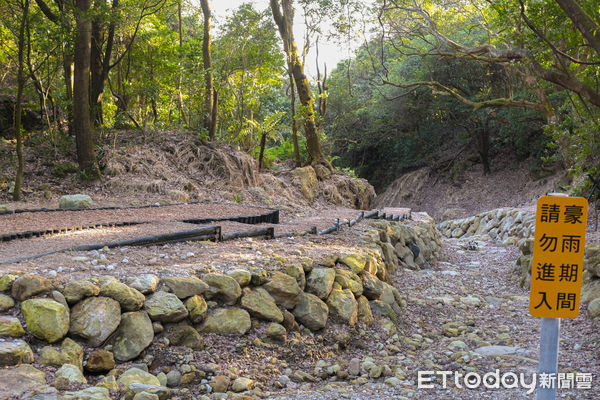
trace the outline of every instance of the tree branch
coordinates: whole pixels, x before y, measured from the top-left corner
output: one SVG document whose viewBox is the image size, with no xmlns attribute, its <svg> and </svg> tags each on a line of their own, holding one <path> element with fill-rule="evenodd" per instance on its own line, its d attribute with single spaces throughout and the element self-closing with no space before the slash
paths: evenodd
<svg viewBox="0 0 600 400">
<path fill-rule="evenodd" d="M 579 5 L 575 0 L 555 0 L 571 20 L 577 29 L 588 41 L 590 45 L 600 57 L 600 27 Z"/>
<path fill-rule="evenodd" d="M 557 54 L 565 58 L 574 63 L 586 65 L 600 65 L 600 62 L 589 62 L 576 59 L 565 53 L 557 48 L 542 32 L 537 29 L 525 14 L 525 8 L 523 0 L 519 0 L 521 8 L 521 16 L 524 21 L 531 30 L 540 38 Z"/>
<path fill-rule="evenodd" d="M 46 17 L 51 21 L 57 25 L 60 21 L 58 15 L 53 12 L 50 8 L 44 1 L 45 0 L 35 0 L 37 4 Z"/>
<path fill-rule="evenodd" d="M 517 100 L 510 98 L 498 98 L 480 101 L 472 101 L 463 96 L 455 89 L 446 86 L 436 81 L 417 81 L 404 84 L 389 81 L 384 79 L 382 83 L 389 85 L 406 89 L 413 88 L 419 86 L 426 86 L 440 91 L 440 94 L 449 95 L 464 104 L 473 108 L 475 111 L 480 109 L 494 107 L 518 107 L 535 110 L 544 114 L 546 114 L 545 108 L 540 104 L 531 102 L 524 100 Z"/>
</svg>

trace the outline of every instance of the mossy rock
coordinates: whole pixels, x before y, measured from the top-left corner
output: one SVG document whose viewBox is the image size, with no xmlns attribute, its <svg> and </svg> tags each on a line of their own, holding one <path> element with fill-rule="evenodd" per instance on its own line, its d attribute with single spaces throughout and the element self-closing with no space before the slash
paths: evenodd
<svg viewBox="0 0 600 400">
<path fill-rule="evenodd" d="M 63 338 L 68 333 L 70 320 L 69 313 L 65 306 L 53 300 L 47 299 L 30 299 L 21 303 L 21 307 L 25 320 L 27 330 L 36 337 L 47 341 L 53 343 Z"/>
</svg>

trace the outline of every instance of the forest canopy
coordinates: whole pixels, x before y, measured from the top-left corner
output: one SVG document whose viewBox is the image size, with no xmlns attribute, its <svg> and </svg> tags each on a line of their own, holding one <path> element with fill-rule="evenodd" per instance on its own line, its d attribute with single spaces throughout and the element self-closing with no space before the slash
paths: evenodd
<svg viewBox="0 0 600 400">
<path fill-rule="evenodd" d="M 180 129 L 198 140 L 230 144 L 256 157 L 263 168 L 273 167 L 276 160 L 298 165 L 321 163 L 354 172 L 381 188 L 405 171 L 426 166 L 436 169 L 453 157 L 470 152 L 477 156 L 484 174 L 493 172 L 493 156 L 498 150 L 509 151 L 518 159 L 534 158 L 538 165 L 551 162 L 578 174 L 597 174 L 600 161 L 600 2 L 592 0 L 475 0 L 441 1 L 271 0 L 261 9 L 243 1 L 225 17 L 214 18 L 211 1 L 151 0 L 1 0 L 0 9 L 0 136 L 15 146 L 15 200 L 20 194 L 24 163 L 23 153 L 37 135 L 66 142 L 84 180 L 102 177 L 102 152 L 99 144 L 105 131 L 130 128 L 133 133 Z M 308 57 L 308 50 L 326 42 L 338 42 L 340 49 L 354 48 L 352 56 L 333 66 Z M 302 22 L 306 35 L 298 42 L 293 27 Z M 308 64 L 316 66 L 316 73 L 306 74 Z"/>
</svg>

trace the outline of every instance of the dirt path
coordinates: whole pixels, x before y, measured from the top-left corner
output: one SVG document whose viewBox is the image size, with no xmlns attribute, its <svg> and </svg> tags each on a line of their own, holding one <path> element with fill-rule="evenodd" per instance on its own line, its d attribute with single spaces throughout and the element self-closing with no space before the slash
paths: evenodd
<svg viewBox="0 0 600 400">
<path fill-rule="evenodd" d="M 433 389 L 417 389 L 417 371 L 449 371 L 462 373 L 476 372 L 481 375 L 499 369 L 501 375 L 511 372 L 525 374 L 525 382 L 529 383 L 537 369 L 539 338 L 539 319 L 528 315 L 528 290 L 519 288 L 517 284 L 519 278 L 512 269 L 518 253 L 514 247 L 503 247 L 496 243 L 449 239 L 444 241 L 445 260 L 430 270 L 404 271 L 403 276 L 394 283 L 407 297 L 408 305 L 400 325 L 398 340 L 382 341 L 387 350 L 370 355 L 376 363 L 397 364 L 406 372 L 406 380 L 393 388 L 382 381 L 361 384 L 346 382 L 330 382 L 326 385 L 305 385 L 273 398 L 280 399 L 332 399 L 341 398 L 364 399 L 402 398 L 437 399 L 514 399 L 533 398 L 535 394 L 528 394 L 526 389 L 458 389 L 451 382 L 445 390 L 438 375 Z M 591 390 L 577 389 L 559 390 L 558 397 L 566 399 L 598 399 L 597 387 L 600 371 L 600 357 L 597 346 L 600 336 L 599 324 L 588 319 L 584 308 L 576 320 L 562 320 L 559 362 L 559 372 L 572 373 L 592 373 L 594 379 Z M 473 351 L 491 345 L 503 346 L 494 348 L 510 354 L 484 356 Z M 399 349 L 397 355 L 389 351 L 391 342 Z"/>
<path fill-rule="evenodd" d="M 189 224 L 180 221 L 201 219 L 235 218 L 241 216 L 257 215 L 268 216 L 274 210 L 242 205 L 201 203 L 199 204 L 184 204 L 158 207 L 49 212 L 30 212 L 0 215 L 0 264 L 18 258 L 22 258 L 79 246 L 120 241 L 150 235 L 165 234 L 198 229 L 209 226 L 221 226 L 223 235 L 254 230 L 266 227 L 273 227 L 275 235 L 304 232 L 314 227 L 319 231 L 329 227 L 334 223 L 336 218 L 351 220 L 360 213 L 354 209 L 338 208 L 293 213 L 281 210 L 279 224 L 248 224 L 231 221 L 216 221 L 203 224 Z M 80 227 L 69 231 L 36 237 L 2 242 L 2 234 L 11 234 L 19 232 L 70 229 Z M 118 222 L 137 222 L 132 226 L 106 226 Z M 51 262 L 45 267 L 53 267 Z"/>
</svg>

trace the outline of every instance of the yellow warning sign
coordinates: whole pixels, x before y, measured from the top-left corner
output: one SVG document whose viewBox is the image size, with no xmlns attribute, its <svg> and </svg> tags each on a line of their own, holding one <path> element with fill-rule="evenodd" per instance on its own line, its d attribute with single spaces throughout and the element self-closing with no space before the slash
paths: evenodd
<svg viewBox="0 0 600 400">
<path fill-rule="evenodd" d="M 544 196 L 538 200 L 536 217 L 534 250 L 531 269 L 530 314 L 536 317 L 563 318 L 575 318 L 579 314 L 587 221 L 588 201 L 584 198 Z"/>
</svg>

